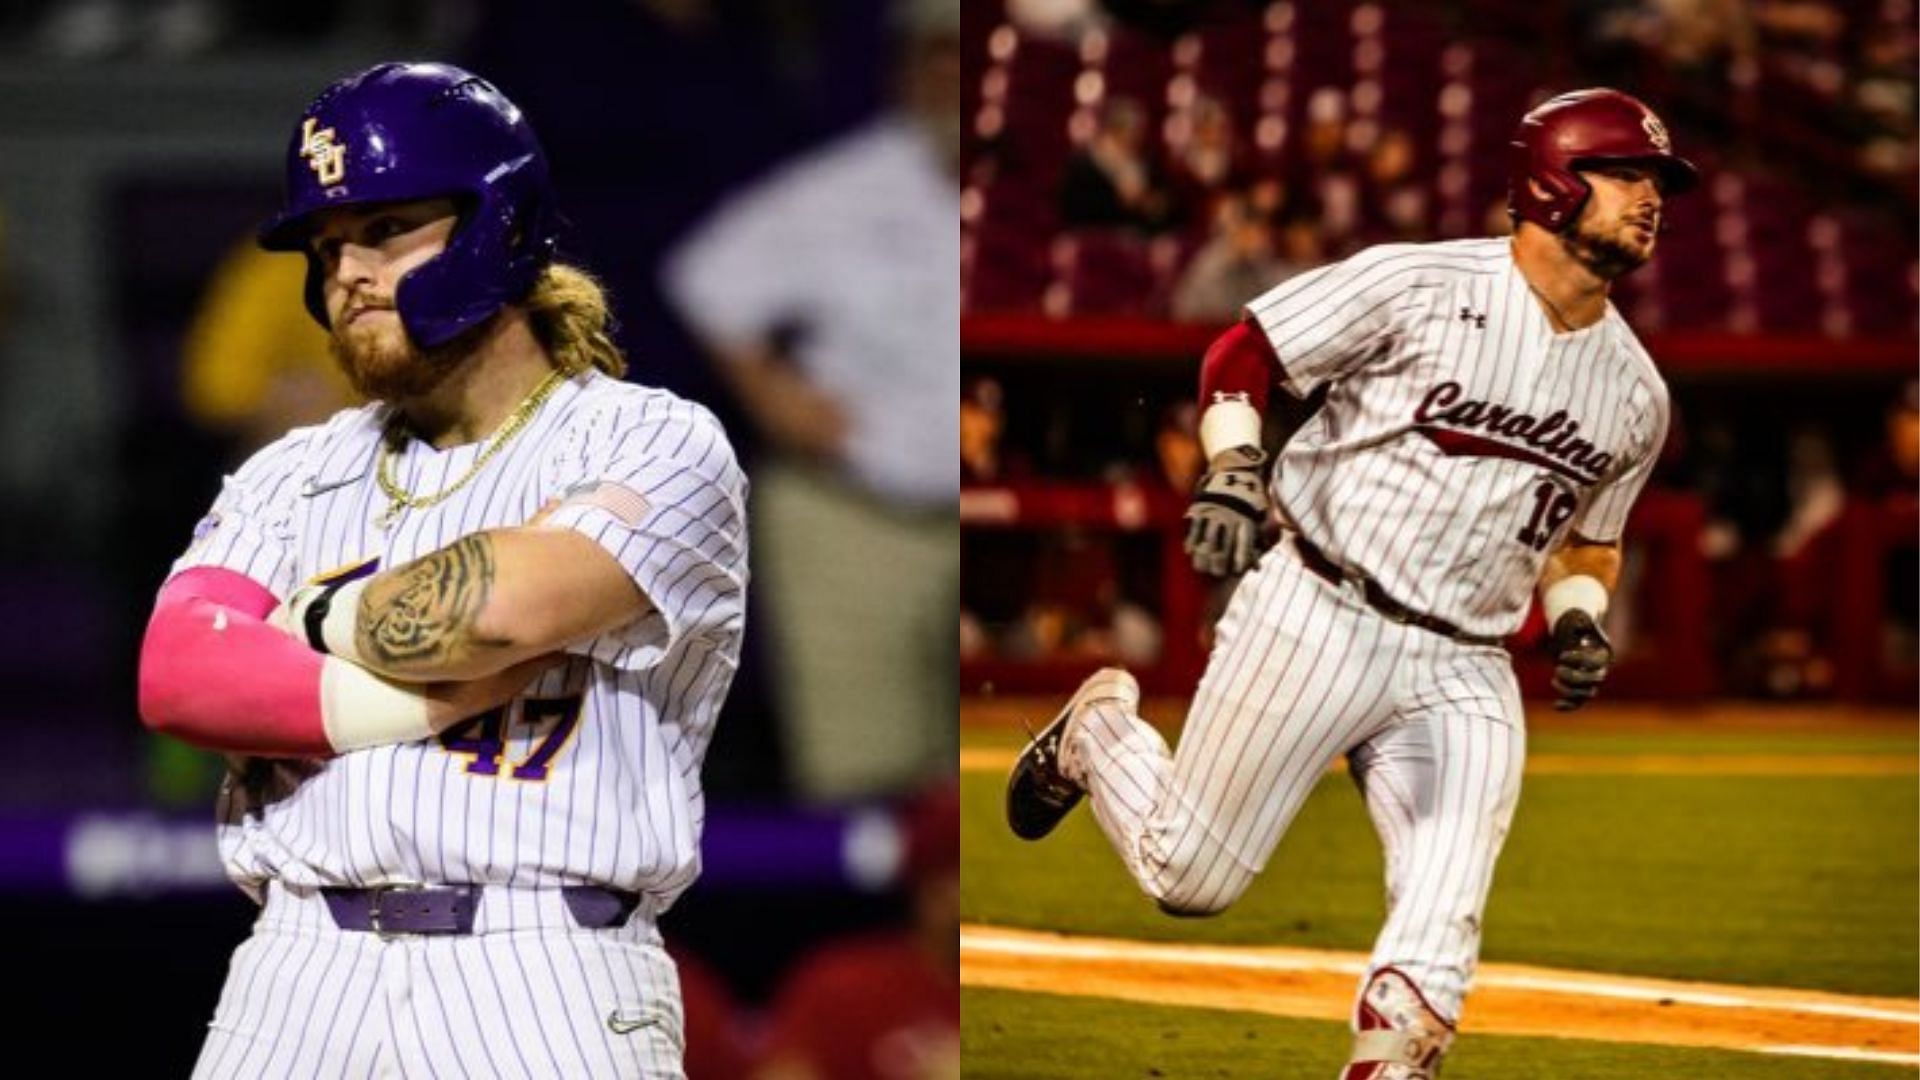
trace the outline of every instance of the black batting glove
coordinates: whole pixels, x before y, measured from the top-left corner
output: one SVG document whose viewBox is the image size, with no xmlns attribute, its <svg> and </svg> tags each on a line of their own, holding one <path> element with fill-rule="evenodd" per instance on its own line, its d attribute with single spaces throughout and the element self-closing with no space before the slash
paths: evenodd
<svg viewBox="0 0 1920 1080">
<path fill-rule="evenodd" d="M 1184 548 L 1197 572 L 1222 578 L 1246 571 L 1258 557 L 1261 531 L 1266 522 L 1270 504 L 1264 477 L 1265 453 L 1256 447 L 1246 446 L 1225 450 L 1213 457 L 1185 515 L 1187 530 Z"/>
<path fill-rule="evenodd" d="M 1560 711 L 1572 711 L 1593 698 L 1609 672 L 1614 653 L 1610 642 L 1589 613 L 1578 608 L 1563 613 L 1552 627 L 1551 638 L 1556 664 L 1552 686 L 1556 694 L 1555 708 Z"/>
</svg>

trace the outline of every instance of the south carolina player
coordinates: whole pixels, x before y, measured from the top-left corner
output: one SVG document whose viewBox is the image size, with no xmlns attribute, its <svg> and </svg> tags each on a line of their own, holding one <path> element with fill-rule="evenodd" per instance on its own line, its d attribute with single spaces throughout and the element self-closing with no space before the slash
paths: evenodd
<svg viewBox="0 0 1920 1080">
<path fill-rule="evenodd" d="M 1478 954 L 1482 910 L 1518 795 L 1525 741 L 1522 702 L 1502 638 L 1518 630 L 1537 586 L 1552 630 L 1559 707 L 1574 708 L 1593 696 L 1613 656 L 1600 626 L 1619 572 L 1621 529 L 1666 437 L 1668 394 L 1652 362 L 1608 300 L 1610 283 L 1652 257 L 1666 196 L 1696 186 L 1694 166 L 1673 154 L 1662 122 L 1637 99 L 1604 88 L 1560 95 L 1525 115 L 1512 142 L 1509 201 L 1514 237 L 1378 247 L 1285 283 L 1254 300 L 1203 361 L 1201 437 L 1211 464 L 1189 511 L 1188 550 L 1201 571 L 1225 575 L 1253 568 L 1235 587 L 1176 752 L 1139 717 L 1135 681 L 1114 668 L 1095 674 L 1020 756 L 1009 782 L 1007 817 L 1018 836 L 1041 838 L 1088 792 L 1099 823 L 1142 889 L 1173 915 L 1220 912 L 1249 887 L 1313 785 L 1336 756 L 1346 753 L 1386 853 L 1388 915 L 1355 1003 L 1353 1050 L 1342 1080 L 1428 1080 L 1448 1049 Z M 1324 390 L 1324 404 L 1280 453 L 1270 487 L 1283 538 L 1256 561 L 1258 536 L 1270 510 L 1260 446 L 1262 410 L 1275 383 L 1301 398 Z"/>
<path fill-rule="evenodd" d="M 554 260 L 555 220 L 545 158 L 520 110 L 482 79 L 443 64 L 384 64 L 334 83 L 301 116 L 287 154 L 285 207 L 259 234 L 263 247 L 305 253 L 307 305 L 368 405 L 285 435 L 233 475 L 160 592 L 141 653 L 141 710 L 149 727 L 228 754 L 235 767 L 219 797 L 219 846 L 229 874 L 264 910 L 234 958 L 195 1077 L 323 1075 L 681 1077 L 682 1020 L 677 981 L 654 920 L 697 875 L 703 804 L 698 770 L 739 655 L 746 570 L 743 480 L 722 430 L 704 408 L 619 380 L 625 361 L 608 337 L 606 299 L 589 277 Z"/>
</svg>

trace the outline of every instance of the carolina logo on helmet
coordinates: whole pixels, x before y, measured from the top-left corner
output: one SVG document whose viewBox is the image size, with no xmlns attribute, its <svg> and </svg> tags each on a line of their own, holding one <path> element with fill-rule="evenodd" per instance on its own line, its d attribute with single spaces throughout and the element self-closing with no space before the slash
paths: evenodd
<svg viewBox="0 0 1920 1080">
<path fill-rule="evenodd" d="M 302 144 L 300 155 L 307 160 L 319 183 L 324 186 L 336 185 L 345 177 L 345 147 L 336 142 L 336 133 L 334 128 L 317 129 L 317 120 L 310 117 L 305 119 L 302 129 Z"/>
<path fill-rule="evenodd" d="M 1670 137 L 1662 121 L 1656 116 L 1651 113 L 1647 113 L 1642 116 L 1641 125 L 1653 146 L 1660 152 L 1669 152 L 1671 147 Z"/>
</svg>

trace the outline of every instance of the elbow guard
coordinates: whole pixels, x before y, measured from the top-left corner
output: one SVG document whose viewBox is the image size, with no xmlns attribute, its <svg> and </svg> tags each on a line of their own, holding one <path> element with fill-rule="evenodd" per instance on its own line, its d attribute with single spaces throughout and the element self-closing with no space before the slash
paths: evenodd
<svg viewBox="0 0 1920 1080">
<path fill-rule="evenodd" d="M 1203 360 L 1200 387 L 1200 438 L 1205 456 L 1210 461 L 1224 451 L 1244 446 L 1260 449 L 1263 414 L 1269 400 L 1269 391 L 1278 374 L 1278 360 L 1266 338 L 1253 324 L 1242 321 L 1216 339 Z"/>
<path fill-rule="evenodd" d="M 1263 414 L 1268 403 L 1270 392 L 1280 373 L 1280 362 L 1264 333 L 1253 323 L 1242 321 L 1226 331 L 1208 348 L 1201 365 L 1200 402 L 1202 409 L 1218 401 L 1242 400 Z"/>
</svg>

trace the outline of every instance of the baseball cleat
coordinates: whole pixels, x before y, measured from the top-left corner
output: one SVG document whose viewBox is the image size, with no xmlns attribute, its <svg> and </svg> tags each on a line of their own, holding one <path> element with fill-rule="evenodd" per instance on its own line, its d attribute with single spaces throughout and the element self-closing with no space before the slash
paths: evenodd
<svg viewBox="0 0 1920 1080">
<path fill-rule="evenodd" d="M 1018 757 L 1009 777 L 1006 800 L 1006 813 L 1009 826 L 1018 837 L 1032 842 L 1049 834 L 1084 795 L 1086 789 L 1060 772 L 1060 751 L 1069 724 L 1083 706 L 1099 700 L 1120 699 L 1137 703 L 1139 694 L 1136 680 L 1124 670 L 1106 667 L 1088 678 L 1052 721 L 1034 735 Z"/>
<path fill-rule="evenodd" d="M 1454 1026 L 1433 1010 L 1412 980 L 1396 968 L 1386 967 L 1372 975 L 1357 1006 L 1356 1031 L 1350 1062 L 1341 1075 L 1341 1080 L 1437 1080 L 1441 1061 L 1453 1041 Z"/>
</svg>

